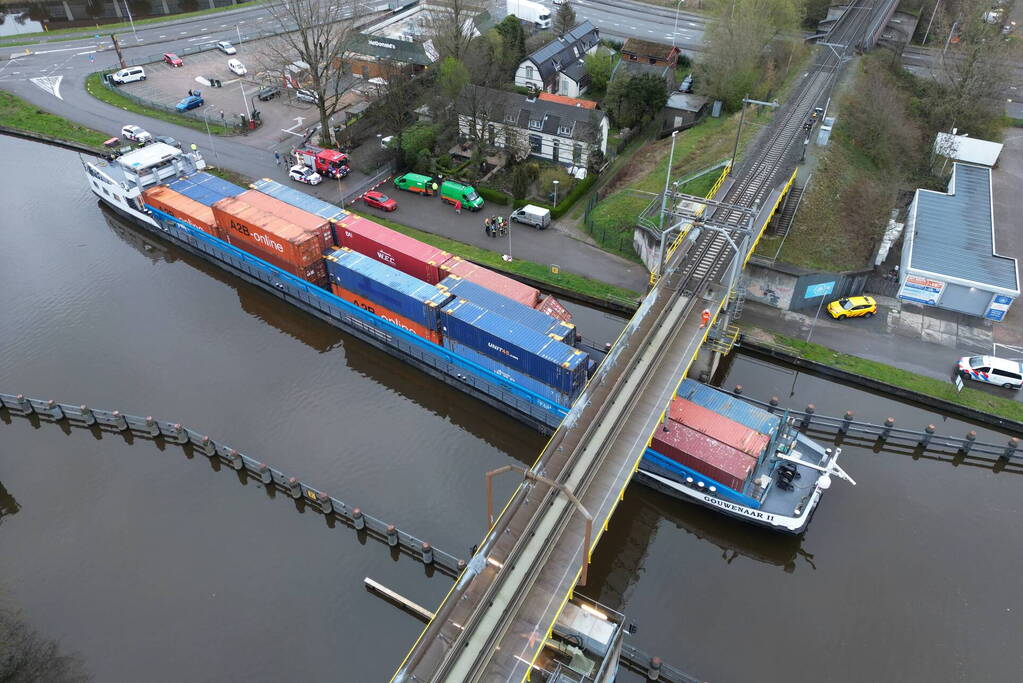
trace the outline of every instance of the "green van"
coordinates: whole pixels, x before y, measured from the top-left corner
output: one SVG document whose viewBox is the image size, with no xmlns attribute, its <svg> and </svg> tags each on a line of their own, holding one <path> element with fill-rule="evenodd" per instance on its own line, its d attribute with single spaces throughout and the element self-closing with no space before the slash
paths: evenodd
<svg viewBox="0 0 1023 683">
<path fill-rule="evenodd" d="M 434 192 L 435 183 L 432 178 L 424 175 L 413 173 L 407 173 L 394 179 L 394 184 L 396 188 L 407 191 L 421 194 L 425 196 L 431 196 Z"/>
<path fill-rule="evenodd" d="M 441 184 L 440 191 L 440 195 L 443 200 L 453 205 L 456 201 L 460 202 L 462 207 L 474 211 L 480 210 L 484 205 L 484 201 L 472 186 L 453 181 L 445 181 Z"/>
</svg>

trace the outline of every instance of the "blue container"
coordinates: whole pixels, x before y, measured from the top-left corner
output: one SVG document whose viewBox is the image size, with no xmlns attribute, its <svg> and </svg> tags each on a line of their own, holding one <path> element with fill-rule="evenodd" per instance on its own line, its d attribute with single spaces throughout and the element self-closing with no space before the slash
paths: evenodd
<svg viewBox="0 0 1023 683">
<path fill-rule="evenodd" d="M 538 332 L 552 337 L 569 345 L 574 345 L 576 338 L 575 326 L 552 317 L 480 285 L 452 275 L 440 282 L 438 286 L 448 291 L 461 299 L 465 299 L 485 309 L 493 311 Z"/>
<path fill-rule="evenodd" d="M 439 310 L 453 297 L 438 288 L 357 252 L 342 248 L 331 253 L 326 259 L 329 278 L 331 283 L 369 300 L 431 330 L 440 330 Z"/>
<path fill-rule="evenodd" d="M 184 178 L 180 178 L 168 184 L 169 188 L 198 202 L 207 206 L 211 206 L 222 199 L 236 196 L 243 193 L 245 189 L 211 174 L 200 172 Z"/>
<path fill-rule="evenodd" d="M 575 397 L 563 393 L 489 357 L 479 353 L 460 343 L 449 338 L 445 337 L 443 342 L 444 346 L 461 357 L 471 361 L 492 372 L 554 403 L 566 408 L 570 406 Z"/>
<path fill-rule="evenodd" d="M 269 179 L 261 179 L 251 184 L 251 188 L 255 189 L 279 200 L 332 222 L 339 220 L 350 213 L 343 209 L 280 183 Z"/>
<path fill-rule="evenodd" d="M 687 378 L 683 380 L 678 389 L 677 396 L 728 418 L 760 433 L 771 436 L 778 430 L 781 418 L 761 408 L 714 388 Z"/>
<path fill-rule="evenodd" d="M 444 307 L 441 318 L 444 336 L 558 390 L 569 395 L 576 395 L 586 381 L 587 354 L 461 298 Z"/>
</svg>

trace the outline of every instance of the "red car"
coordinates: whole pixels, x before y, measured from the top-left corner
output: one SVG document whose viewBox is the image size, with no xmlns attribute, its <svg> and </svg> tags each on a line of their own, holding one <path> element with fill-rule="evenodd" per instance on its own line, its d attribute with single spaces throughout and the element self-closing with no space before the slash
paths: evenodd
<svg viewBox="0 0 1023 683">
<path fill-rule="evenodd" d="M 363 198 L 367 205 L 376 208 L 389 212 L 394 211 L 398 208 L 395 200 L 380 192 L 374 191 L 364 193 Z"/>
<path fill-rule="evenodd" d="M 174 53 L 165 53 L 163 56 L 163 61 L 169 65 L 173 67 L 179 67 L 183 66 L 183 60 L 178 56 Z"/>
</svg>

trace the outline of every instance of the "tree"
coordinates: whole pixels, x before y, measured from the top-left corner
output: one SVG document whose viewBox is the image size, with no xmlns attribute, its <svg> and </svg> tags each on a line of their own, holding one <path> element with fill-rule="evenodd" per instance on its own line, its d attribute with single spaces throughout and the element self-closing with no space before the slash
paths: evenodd
<svg viewBox="0 0 1023 683">
<path fill-rule="evenodd" d="M 504 110 L 502 98 L 494 96 L 494 91 L 471 82 L 462 90 L 457 107 L 459 115 L 459 133 L 470 142 L 476 152 L 485 157 L 487 151 L 498 144 L 498 128 L 501 124 Z"/>
<path fill-rule="evenodd" d="M 16 612 L 4 608 L 0 610 L 0 681 L 15 683 L 27 683 L 31 681 L 46 681 L 56 683 L 75 683 L 89 681 L 90 677 L 84 669 L 80 658 L 76 655 L 61 654 L 57 641 L 46 639 L 37 632 Z"/>
<path fill-rule="evenodd" d="M 394 142 L 391 148 L 396 161 L 408 161 L 402 157 L 405 149 L 404 137 L 408 133 L 406 128 L 413 120 L 412 111 L 415 107 L 419 90 L 419 82 L 410 79 L 407 70 L 392 62 L 380 62 L 381 76 L 384 82 L 376 88 L 377 100 L 372 104 L 371 114 L 389 134 L 394 135 Z"/>
<path fill-rule="evenodd" d="M 611 76 L 612 68 L 612 56 L 609 54 L 605 54 L 598 52 L 591 54 L 587 54 L 584 59 L 584 63 L 586 71 L 590 78 L 590 93 L 596 97 L 603 95 L 606 91 Z"/>
<path fill-rule="evenodd" d="M 765 69 L 772 58 L 771 51 L 779 34 L 797 32 L 802 14 L 802 3 L 798 0 L 719 0 L 711 6 L 711 18 L 706 33 L 705 49 L 701 66 L 701 76 L 698 80 L 704 92 L 713 98 L 723 100 L 729 109 L 737 109 L 743 97 L 747 94 L 763 99 L 774 84 L 765 79 Z"/>
<path fill-rule="evenodd" d="M 516 70 L 525 57 L 526 51 L 525 34 L 521 23 L 518 18 L 513 15 L 508 15 L 494 29 L 500 38 L 501 43 L 500 52 L 500 66 L 504 79 L 509 81 L 513 79 Z"/>
<path fill-rule="evenodd" d="M 320 126 L 320 142 L 328 147 L 332 143 L 331 118 L 337 111 L 339 96 L 353 84 L 353 78 L 345 76 L 343 65 L 349 54 L 355 33 L 351 18 L 355 12 L 349 0 L 339 0 L 334 4 L 312 0 L 275 0 L 266 6 L 281 33 L 266 45 L 267 55 L 272 62 L 271 69 L 280 70 L 298 60 L 308 64 L 308 88 L 316 94 Z"/>
<path fill-rule="evenodd" d="M 470 79 L 469 71 L 463 62 L 451 56 L 445 57 L 438 68 L 437 85 L 441 93 L 449 103 L 456 99 Z"/>
<path fill-rule="evenodd" d="M 567 0 L 558 7 L 553 24 L 553 29 L 557 35 L 562 36 L 571 30 L 576 25 L 577 21 L 575 13 L 569 2 Z"/>
<path fill-rule="evenodd" d="M 619 128 L 630 128 L 649 120 L 663 108 L 667 101 L 667 91 L 664 79 L 656 74 L 642 74 L 634 76 L 623 75 L 611 82 L 604 100 L 604 107 Z"/>
<path fill-rule="evenodd" d="M 437 126 L 425 123 L 416 123 L 404 130 L 401 139 L 401 148 L 406 165 L 413 167 L 419 166 L 422 153 L 431 154 L 437 137 Z"/>
<path fill-rule="evenodd" d="M 450 57 L 464 61 L 470 43 L 478 33 L 473 19 L 482 10 L 470 0 L 437 0 L 431 3 L 431 12 L 428 26 L 435 48 L 442 57 Z"/>
<path fill-rule="evenodd" d="M 529 170 L 527 166 L 520 164 L 513 169 L 511 181 L 512 189 L 512 196 L 516 199 L 523 199 L 528 195 L 531 182 Z"/>
</svg>

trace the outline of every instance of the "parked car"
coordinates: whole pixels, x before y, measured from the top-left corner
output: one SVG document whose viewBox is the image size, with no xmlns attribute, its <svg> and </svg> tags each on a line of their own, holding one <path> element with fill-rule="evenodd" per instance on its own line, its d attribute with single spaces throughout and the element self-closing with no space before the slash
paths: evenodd
<svg viewBox="0 0 1023 683">
<path fill-rule="evenodd" d="M 530 225 L 539 230 L 543 230 L 549 226 L 551 222 L 551 213 L 549 209 L 527 204 L 511 213 L 510 220 L 524 224 Z"/>
<path fill-rule="evenodd" d="M 261 101 L 268 101 L 277 96 L 280 92 L 280 86 L 272 85 L 261 87 L 257 94 L 257 99 Z"/>
<path fill-rule="evenodd" d="M 1020 389 L 1023 384 L 1023 365 L 1017 361 L 1012 361 L 991 356 L 962 357 L 958 362 L 957 370 L 962 377 L 981 382 L 993 384 L 1010 389 Z"/>
<path fill-rule="evenodd" d="M 685 77 L 681 83 L 678 88 L 679 92 L 686 93 L 691 93 L 693 89 L 694 81 L 694 75 L 691 73 Z"/>
<path fill-rule="evenodd" d="M 237 52 L 236 48 L 228 41 L 220 41 L 216 43 L 216 47 L 225 54 L 232 55 L 236 54 Z"/>
<path fill-rule="evenodd" d="M 295 98 L 300 101 L 314 104 L 318 104 L 319 98 L 315 91 L 307 89 L 296 89 Z"/>
<path fill-rule="evenodd" d="M 312 185 L 317 185 L 322 181 L 322 177 L 317 173 L 305 165 L 295 165 L 290 168 L 289 173 L 289 177 L 293 180 Z"/>
<path fill-rule="evenodd" d="M 182 149 L 181 143 L 174 138 L 169 136 L 154 136 L 154 141 L 169 145 L 178 149 Z"/>
<path fill-rule="evenodd" d="M 176 106 L 176 111 L 183 112 L 203 106 L 204 100 L 198 92 L 196 92 L 183 98 Z"/>
<path fill-rule="evenodd" d="M 145 144 L 153 141 L 153 137 L 149 132 L 137 125 L 125 125 L 122 129 L 122 136 L 126 139 L 136 143 Z"/>
<path fill-rule="evenodd" d="M 122 69 L 110 75 L 109 80 L 116 84 L 123 84 L 138 81 L 146 80 L 146 74 L 144 68 L 139 66 Z"/>
<path fill-rule="evenodd" d="M 165 53 L 163 56 L 163 61 L 169 65 L 173 67 L 183 67 L 183 60 L 179 56 L 174 53 Z"/>
<path fill-rule="evenodd" d="M 246 67 L 237 59 L 229 59 L 227 65 L 229 70 L 238 76 L 242 76 L 246 75 L 247 71 Z"/>
<path fill-rule="evenodd" d="M 843 319 L 851 317 L 871 317 L 877 312 L 877 305 L 874 298 L 867 296 L 854 296 L 840 299 L 829 303 L 827 307 L 828 312 L 834 319 Z"/>
<path fill-rule="evenodd" d="M 380 145 L 382 149 L 387 150 L 391 149 L 391 146 L 394 140 L 394 135 L 381 138 Z"/>
<path fill-rule="evenodd" d="M 393 199 L 382 193 L 377 191 L 371 191 L 365 193 L 362 198 L 368 206 L 380 209 L 391 213 L 397 209 L 397 202 Z"/>
</svg>

